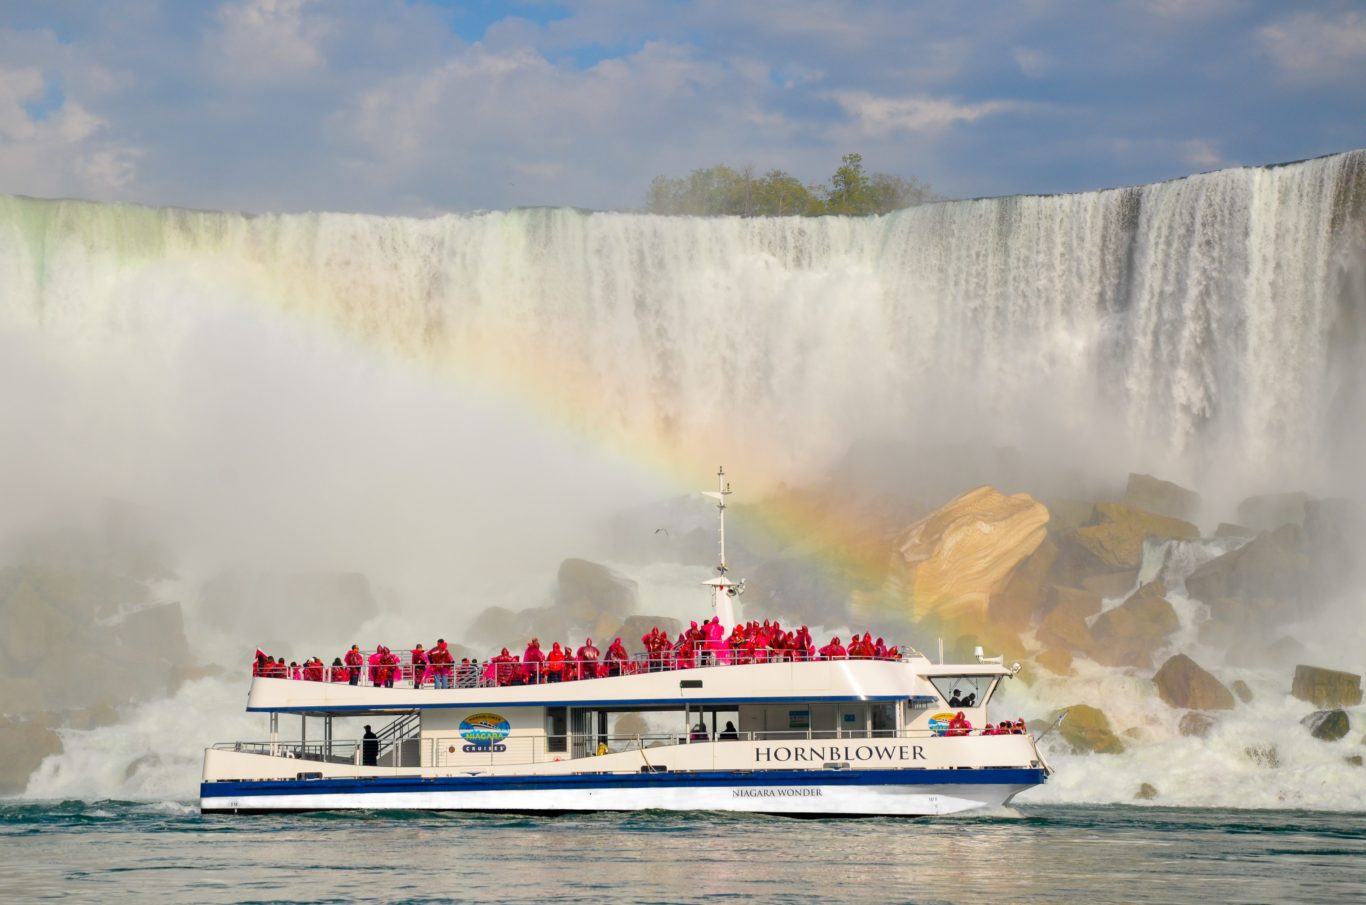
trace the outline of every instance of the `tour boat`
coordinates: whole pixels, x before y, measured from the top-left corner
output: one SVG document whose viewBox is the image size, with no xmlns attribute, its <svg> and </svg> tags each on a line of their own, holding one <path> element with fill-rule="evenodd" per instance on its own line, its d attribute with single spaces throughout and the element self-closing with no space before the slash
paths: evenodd
<svg viewBox="0 0 1366 905">
<path fill-rule="evenodd" d="M 700 651 L 693 668 L 666 669 L 639 659 L 616 675 L 570 681 L 506 685 L 472 682 L 469 687 L 415 687 L 410 669 L 391 687 L 374 687 L 365 668 L 356 684 L 253 676 L 246 710 L 270 715 L 268 741 L 219 743 L 205 751 L 200 807 L 204 813 L 253 813 L 346 809 L 402 809 L 540 813 L 649 810 L 753 812 L 796 816 L 941 815 L 1007 805 L 1016 794 L 1046 781 L 1051 770 L 1031 735 L 962 728 L 959 712 L 975 727 L 988 726 L 988 704 L 999 684 L 1020 671 L 978 651 L 973 663 L 938 664 L 914 650 L 900 649 L 894 659 L 817 659 L 738 663 Z M 729 486 L 720 470 L 715 500 L 720 522 L 720 565 L 707 584 L 719 624 L 729 631 L 744 584 L 730 579 L 725 558 L 725 509 Z M 334 737 L 334 721 L 381 726 L 364 739 Z M 281 740 L 280 715 L 300 717 L 299 739 Z M 321 736 L 309 739 L 309 721 L 321 722 Z"/>
</svg>

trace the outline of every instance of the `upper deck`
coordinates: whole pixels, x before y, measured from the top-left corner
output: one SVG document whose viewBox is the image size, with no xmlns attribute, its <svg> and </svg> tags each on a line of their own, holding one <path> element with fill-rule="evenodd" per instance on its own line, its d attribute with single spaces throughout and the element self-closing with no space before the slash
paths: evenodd
<svg viewBox="0 0 1366 905">
<path fill-rule="evenodd" d="M 941 700 L 930 678 L 940 676 L 1006 677 L 1012 671 L 997 664 L 934 664 L 920 655 L 896 660 L 846 659 L 714 665 L 682 669 L 664 669 L 597 678 L 449 688 L 415 687 L 410 673 L 396 681 L 394 687 L 378 687 L 361 679 L 358 684 L 254 677 L 246 710 L 256 712 L 350 715 L 446 708 L 504 707 L 634 707 L 796 702 L 859 702 L 909 700 L 930 703 Z"/>
</svg>

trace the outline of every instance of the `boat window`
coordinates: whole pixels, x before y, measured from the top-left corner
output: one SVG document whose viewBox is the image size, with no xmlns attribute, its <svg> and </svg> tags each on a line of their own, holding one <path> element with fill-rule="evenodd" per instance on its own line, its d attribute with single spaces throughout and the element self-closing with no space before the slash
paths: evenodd
<svg viewBox="0 0 1366 905">
<path fill-rule="evenodd" d="M 871 705 L 871 726 L 874 736 L 887 736 L 894 735 L 897 728 L 896 715 L 896 704 L 889 702 L 878 702 Z"/>
<path fill-rule="evenodd" d="M 985 676 L 935 676 L 929 678 L 949 707 L 975 707 L 983 705 L 996 677 L 985 674 Z"/>
<path fill-rule="evenodd" d="M 567 751 L 567 707 L 549 707 L 546 712 L 547 751 L 554 753 Z"/>
</svg>

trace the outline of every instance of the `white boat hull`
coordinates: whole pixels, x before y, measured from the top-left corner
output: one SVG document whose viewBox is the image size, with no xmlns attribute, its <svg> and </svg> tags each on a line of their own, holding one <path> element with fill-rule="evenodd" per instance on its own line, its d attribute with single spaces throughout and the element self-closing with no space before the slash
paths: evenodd
<svg viewBox="0 0 1366 905">
<path fill-rule="evenodd" d="M 244 813 L 361 809 L 372 810 L 428 810 L 545 813 L 654 810 L 740 812 L 810 816 L 922 816 L 945 815 L 1005 805 L 1016 794 L 1044 780 L 1042 770 L 1011 769 L 984 771 L 878 771 L 862 776 L 852 771 L 776 771 L 766 774 L 654 774 L 606 776 L 541 777 L 535 782 L 473 778 L 346 780 L 290 780 L 270 782 L 205 783 L 200 793 L 203 812 Z M 890 772 L 934 774 L 893 776 Z"/>
</svg>

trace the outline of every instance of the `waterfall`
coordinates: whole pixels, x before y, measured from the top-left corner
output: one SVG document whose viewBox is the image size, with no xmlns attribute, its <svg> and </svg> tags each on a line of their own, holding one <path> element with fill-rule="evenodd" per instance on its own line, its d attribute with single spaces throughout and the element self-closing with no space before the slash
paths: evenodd
<svg viewBox="0 0 1366 905">
<path fill-rule="evenodd" d="M 695 219 L 544 208 L 415 219 L 333 214 L 259 216 L 20 198 L 0 198 L 0 326 L 89 339 L 132 331 L 174 330 L 195 318 L 196 287 L 230 288 L 252 303 L 325 326 L 395 355 L 462 370 L 468 378 L 520 384 L 599 436 L 641 432 L 689 455 L 712 450 L 719 423 L 733 444 L 780 473 L 827 460 L 875 425 L 940 436 L 966 433 L 984 441 L 1156 469 L 1194 481 L 1216 477 L 1246 488 L 1329 480 L 1357 432 L 1340 433 L 1364 413 L 1360 319 L 1366 287 L 1366 151 L 1275 167 L 1232 169 L 1138 188 L 942 203 L 866 219 Z M 180 287 L 173 305 L 144 297 L 167 279 Z"/>
</svg>

